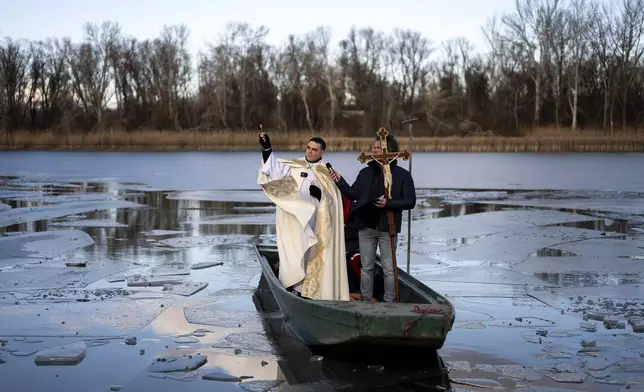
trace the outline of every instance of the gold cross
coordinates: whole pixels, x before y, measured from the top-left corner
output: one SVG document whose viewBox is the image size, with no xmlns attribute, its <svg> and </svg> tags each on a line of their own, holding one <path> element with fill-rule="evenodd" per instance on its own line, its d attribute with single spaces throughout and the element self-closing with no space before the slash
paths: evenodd
<svg viewBox="0 0 644 392">
<path fill-rule="evenodd" d="M 386 138 L 389 132 L 384 128 L 380 128 L 376 134 L 379 136 L 382 153 L 378 154 L 367 154 L 363 152 L 358 156 L 358 160 L 362 163 L 364 163 L 369 160 L 374 160 L 383 165 L 388 165 L 392 159 L 401 158 L 404 160 L 408 160 L 411 154 L 406 149 L 401 152 L 388 152 Z"/>
</svg>

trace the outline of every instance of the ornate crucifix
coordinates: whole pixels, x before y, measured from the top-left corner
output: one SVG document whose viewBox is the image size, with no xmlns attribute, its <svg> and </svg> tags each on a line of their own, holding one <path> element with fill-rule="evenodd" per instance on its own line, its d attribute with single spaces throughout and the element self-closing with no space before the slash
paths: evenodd
<svg viewBox="0 0 644 392">
<path fill-rule="evenodd" d="M 384 178 L 385 192 L 386 199 L 391 199 L 392 174 L 390 167 L 391 161 L 400 158 L 407 161 L 411 156 L 410 152 L 406 150 L 399 152 L 388 152 L 386 138 L 389 132 L 384 128 L 380 128 L 377 134 L 380 140 L 380 145 L 383 153 L 378 154 L 367 154 L 363 152 L 358 156 L 358 160 L 362 163 L 372 160 L 376 161 L 381 167 Z M 396 255 L 395 245 L 395 240 L 396 234 L 393 213 L 391 210 L 386 210 L 387 215 L 388 229 L 390 237 L 392 252 L 393 267 L 396 299 L 396 303 L 400 301 Z"/>
</svg>

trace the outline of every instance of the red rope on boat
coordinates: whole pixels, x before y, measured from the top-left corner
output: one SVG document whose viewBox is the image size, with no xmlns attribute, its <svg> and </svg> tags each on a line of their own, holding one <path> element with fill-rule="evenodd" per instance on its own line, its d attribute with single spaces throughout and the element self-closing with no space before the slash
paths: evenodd
<svg viewBox="0 0 644 392">
<path fill-rule="evenodd" d="M 411 335 L 414 325 L 421 319 L 426 315 L 433 314 L 445 314 L 445 309 L 441 307 L 428 307 L 422 308 L 416 305 L 412 311 L 414 313 L 420 314 L 420 316 L 407 322 L 403 329 L 406 336 Z M 443 319 L 443 324 L 445 324 L 446 320 L 446 315 Z M 443 331 L 445 327 L 443 325 Z"/>
<path fill-rule="evenodd" d="M 430 307 L 425 308 L 421 308 L 417 305 L 416 304 L 414 308 L 412 311 L 413 313 L 422 314 L 420 315 L 433 314 L 440 314 L 444 313 L 444 308 Z"/>
</svg>

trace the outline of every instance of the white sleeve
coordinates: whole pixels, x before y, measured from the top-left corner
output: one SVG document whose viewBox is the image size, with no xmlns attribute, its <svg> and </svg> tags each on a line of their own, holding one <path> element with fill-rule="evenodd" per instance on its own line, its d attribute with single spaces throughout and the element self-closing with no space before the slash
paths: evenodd
<svg viewBox="0 0 644 392">
<path fill-rule="evenodd" d="M 290 174 L 290 167 L 278 161 L 273 152 L 272 151 L 267 160 L 262 164 L 261 171 L 268 176 L 273 180 L 284 178 Z"/>
</svg>

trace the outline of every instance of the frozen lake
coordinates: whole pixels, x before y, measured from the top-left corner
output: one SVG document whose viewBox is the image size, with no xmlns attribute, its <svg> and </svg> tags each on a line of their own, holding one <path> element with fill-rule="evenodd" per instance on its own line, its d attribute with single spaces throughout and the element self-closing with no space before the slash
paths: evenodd
<svg viewBox="0 0 644 392">
<path fill-rule="evenodd" d="M 417 188 L 509 189 L 550 189 L 583 190 L 644 191 L 644 176 L 627 174 L 644 166 L 644 154 L 562 154 L 440 153 L 414 153 L 412 171 Z M 116 181 L 144 183 L 158 189 L 184 190 L 207 189 L 256 189 L 255 181 L 261 158 L 261 152 L 228 153 L 216 152 L 136 153 L 122 152 L 50 152 L 31 151 L 27 152 L 0 152 L 0 175 L 18 175 L 25 178 L 38 179 L 92 180 L 111 179 Z M 356 159 L 358 154 L 328 152 L 325 159 L 332 163 L 333 167 L 348 178 L 354 178 L 362 166 Z M 293 158 L 303 155 L 295 152 L 276 152 L 280 157 Z M 408 166 L 403 160 L 402 167 Z"/>
<path fill-rule="evenodd" d="M 328 390 L 329 386 L 386 385 L 403 377 L 418 377 L 418 371 L 389 364 L 375 373 L 378 363 L 342 363 L 331 358 L 313 359 L 312 354 L 279 334 L 281 313 L 261 308 L 251 298 L 261 275 L 251 241 L 274 241 L 273 207 L 255 185 L 260 153 L 128 153 L 2 152 L 0 160 L 0 390 L 83 391 L 123 390 L 190 391 Z M 412 214 L 411 274 L 446 296 L 456 305 L 456 323 L 439 354 L 447 363 L 454 381 L 524 392 L 548 392 L 637 390 L 644 382 L 644 179 L 626 174 L 644 164 L 644 154 L 415 154 L 413 165 L 419 200 Z M 353 154 L 327 154 L 334 167 L 350 179 L 362 167 Z M 399 241 L 398 266 L 406 268 L 408 239 L 404 229 Z M 54 358 L 65 365 L 48 366 Z"/>
</svg>

